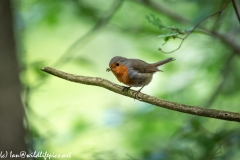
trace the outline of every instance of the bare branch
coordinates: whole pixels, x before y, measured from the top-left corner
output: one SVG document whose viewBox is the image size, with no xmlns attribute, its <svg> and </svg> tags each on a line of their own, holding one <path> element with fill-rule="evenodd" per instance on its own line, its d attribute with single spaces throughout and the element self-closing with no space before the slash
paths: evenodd
<svg viewBox="0 0 240 160">
<path fill-rule="evenodd" d="M 144 102 L 171 110 L 177 111 L 189 114 L 219 119 L 230 121 L 240 122 L 240 113 L 231 112 L 220 110 L 211 109 L 203 108 L 195 106 L 191 106 L 177 103 L 168 101 L 141 93 L 139 93 L 140 101 Z M 118 85 L 107 80 L 102 78 L 94 77 L 79 76 L 77 75 L 71 74 L 54 69 L 49 67 L 44 67 L 46 68 L 42 68 L 42 71 L 63 79 L 74 82 L 88 85 L 92 85 L 102 87 L 114 92 L 128 97 L 133 98 L 135 97 L 135 93 L 136 91 L 130 89 L 127 91 L 122 91 L 122 86 Z"/>
<path fill-rule="evenodd" d="M 142 3 L 147 6 L 152 8 L 153 9 L 157 11 L 159 11 L 164 14 L 167 15 L 173 19 L 174 19 L 181 23 L 189 23 L 189 20 L 186 19 L 178 14 L 177 14 L 171 10 L 155 3 L 150 0 L 135 0 L 135 2 L 140 3 Z"/>
<path fill-rule="evenodd" d="M 236 0 L 232 0 L 232 4 L 234 9 L 239 22 L 240 24 L 240 15 L 238 10 L 237 5 L 235 1 Z"/>
</svg>

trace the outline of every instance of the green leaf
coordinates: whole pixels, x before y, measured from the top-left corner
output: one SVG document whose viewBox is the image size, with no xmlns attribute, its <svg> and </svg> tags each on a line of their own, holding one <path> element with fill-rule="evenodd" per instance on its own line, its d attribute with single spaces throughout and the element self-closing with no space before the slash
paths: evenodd
<svg viewBox="0 0 240 160">
<path fill-rule="evenodd" d="M 151 14 L 151 15 L 148 16 L 147 14 L 146 18 L 148 21 L 148 22 L 157 27 L 160 29 L 165 30 L 163 29 L 167 29 L 167 26 L 164 25 L 160 19 L 161 18 L 156 17 L 156 16 Z"/>
</svg>

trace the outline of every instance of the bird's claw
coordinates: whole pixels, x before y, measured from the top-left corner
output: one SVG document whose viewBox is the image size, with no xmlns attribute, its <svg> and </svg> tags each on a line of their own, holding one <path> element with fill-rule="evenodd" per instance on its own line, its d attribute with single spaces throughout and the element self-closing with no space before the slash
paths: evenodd
<svg viewBox="0 0 240 160">
<path fill-rule="evenodd" d="M 140 92 L 140 90 L 139 90 L 135 92 L 134 95 L 134 101 L 135 99 L 140 100 L 140 97 L 138 95 Z M 128 86 L 123 86 L 122 92 L 126 91 L 127 93 L 128 91 L 131 87 L 132 86 L 126 87 Z"/>
<path fill-rule="evenodd" d="M 134 100 L 137 99 L 135 100 L 140 100 L 141 98 L 137 95 L 141 92 L 139 91 L 138 91 L 133 94 L 135 94 L 134 96 Z"/>
</svg>

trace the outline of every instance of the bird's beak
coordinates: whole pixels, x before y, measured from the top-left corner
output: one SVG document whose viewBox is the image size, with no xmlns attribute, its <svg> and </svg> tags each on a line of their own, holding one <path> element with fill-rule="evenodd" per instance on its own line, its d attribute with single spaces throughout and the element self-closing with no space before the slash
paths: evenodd
<svg viewBox="0 0 240 160">
<path fill-rule="evenodd" d="M 107 68 L 106 70 L 107 72 L 111 71 L 111 68 Z"/>
</svg>

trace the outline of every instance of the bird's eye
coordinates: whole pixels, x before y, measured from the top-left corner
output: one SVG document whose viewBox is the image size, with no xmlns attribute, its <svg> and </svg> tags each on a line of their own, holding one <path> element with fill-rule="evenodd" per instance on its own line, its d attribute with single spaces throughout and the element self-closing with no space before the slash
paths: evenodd
<svg viewBox="0 0 240 160">
<path fill-rule="evenodd" d="M 119 66 L 119 63 L 116 63 L 116 66 Z"/>
</svg>

